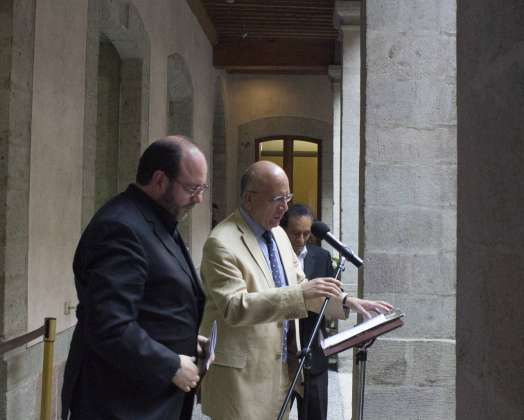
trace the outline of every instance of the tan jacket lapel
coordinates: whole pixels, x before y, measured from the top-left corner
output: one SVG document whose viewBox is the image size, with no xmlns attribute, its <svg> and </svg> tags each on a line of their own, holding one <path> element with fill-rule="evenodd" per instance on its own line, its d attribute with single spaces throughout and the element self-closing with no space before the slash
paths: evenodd
<svg viewBox="0 0 524 420">
<path fill-rule="evenodd" d="M 274 287 L 274 285 L 270 271 L 256 238 L 252 231 L 244 220 L 238 209 L 235 213 L 235 217 L 238 229 L 242 232 L 242 240 L 244 244 L 253 258 L 264 274 L 268 287 Z"/>
</svg>

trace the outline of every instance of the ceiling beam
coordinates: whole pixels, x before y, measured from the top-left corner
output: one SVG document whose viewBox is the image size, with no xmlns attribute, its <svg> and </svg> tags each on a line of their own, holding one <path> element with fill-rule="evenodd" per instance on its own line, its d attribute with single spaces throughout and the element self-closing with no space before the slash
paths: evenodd
<svg viewBox="0 0 524 420">
<path fill-rule="evenodd" d="M 276 39 L 272 40 L 258 39 L 224 38 L 214 47 L 214 67 L 225 69 L 229 71 L 261 71 L 265 70 L 281 72 L 327 73 L 328 66 L 334 63 L 334 40 L 304 39 Z"/>
</svg>

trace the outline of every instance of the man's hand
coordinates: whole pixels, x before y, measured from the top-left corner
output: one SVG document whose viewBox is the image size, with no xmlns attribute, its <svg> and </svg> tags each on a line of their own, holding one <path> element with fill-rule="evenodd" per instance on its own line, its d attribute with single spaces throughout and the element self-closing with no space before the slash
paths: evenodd
<svg viewBox="0 0 524 420">
<path fill-rule="evenodd" d="M 206 358 L 209 339 L 207 337 L 200 335 L 198 335 L 197 342 L 197 358 L 202 359 Z"/>
<path fill-rule="evenodd" d="M 342 283 L 340 281 L 333 278 L 329 278 L 316 278 L 308 281 L 304 281 L 301 285 L 303 291 L 303 295 L 305 300 L 315 299 L 321 297 L 329 297 L 331 298 L 339 296 L 341 292 L 341 287 Z"/>
<path fill-rule="evenodd" d="M 393 309 L 392 305 L 384 301 L 376 301 L 361 299 L 355 297 L 351 297 L 347 296 L 346 300 L 345 305 L 351 309 L 363 315 L 367 320 L 373 316 L 369 312 L 376 312 L 377 314 L 389 312 Z"/>
<path fill-rule="evenodd" d="M 172 380 L 174 384 L 184 392 L 189 392 L 193 388 L 197 386 L 199 380 L 198 369 L 194 362 L 195 362 L 195 357 L 191 357 L 186 355 L 180 355 L 180 367 Z"/>
</svg>

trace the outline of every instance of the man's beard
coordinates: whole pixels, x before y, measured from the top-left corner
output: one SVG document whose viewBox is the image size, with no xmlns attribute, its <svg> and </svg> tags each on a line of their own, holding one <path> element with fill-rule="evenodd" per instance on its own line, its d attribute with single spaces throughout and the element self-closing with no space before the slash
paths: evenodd
<svg viewBox="0 0 524 420">
<path fill-rule="evenodd" d="M 174 195 L 167 191 L 161 197 L 159 201 L 162 206 L 174 217 L 175 221 L 179 222 L 185 220 L 191 210 L 194 206 L 194 203 L 187 204 L 186 206 L 180 206 L 176 205 Z"/>
</svg>

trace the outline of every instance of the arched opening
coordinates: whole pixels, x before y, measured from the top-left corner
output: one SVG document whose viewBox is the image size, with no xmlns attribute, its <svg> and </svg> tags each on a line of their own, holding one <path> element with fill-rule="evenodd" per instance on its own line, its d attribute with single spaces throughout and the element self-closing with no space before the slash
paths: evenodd
<svg viewBox="0 0 524 420">
<path fill-rule="evenodd" d="M 180 134 L 191 138 L 193 133 L 193 89 L 191 77 L 184 60 L 180 54 L 175 53 L 169 56 L 167 62 L 167 132 L 170 134 Z M 187 246 L 191 249 L 191 214 L 188 214 L 183 220 L 179 222 L 178 229 Z"/>
<path fill-rule="evenodd" d="M 293 139 L 319 140 L 319 149 L 320 151 L 318 165 L 319 179 L 318 184 L 320 205 L 312 206 L 321 210 L 317 213 L 327 225 L 331 226 L 333 218 L 333 177 L 332 164 L 333 160 L 332 147 L 332 125 L 326 122 L 314 119 L 297 117 L 270 117 L 251 121 L 239 126 L 238 139 L 238 154 L 237 173 L 242 174 L 249 165 L 256 159 L 257 139 L 264 139 L 275 138 L 275 133 L 293 133 Z M 283 138 L 281 134 L 279 138 Z"/>
<path fill-rule="evenodd" d="M 168 95 L 168 113 L 167 118 L 169 134 L 181 134 L 192 138 L 193 131 L 193 88 L 191 78 L 182 56 L 176 53 L 168 57 L 167 81 Z"/>
<path fill-rule="evenodd" d="M 222 85 L 218 79 L 215 99 L 215 103 L 213 127 L 213 151 L 212 155 L 213 157 L 212 198 L 212 227 L 225 218 L 227 213 L 226 207 L 227 203 L 226 174 L 226 150 L 225 127 L 225 114 Z"/>
<path fill-rule="evenodd" d="M 99 52 L 97 91 L 97 109 L 95 167 L 95 210 L 118 192 L 119 129 L 120 92 L 121 84 L 120 76 L 121 68 L 121 59 L 114 45 L 106 37 L 101 37 Z"/>
<path fill-rule="evenodd" d="M 90 0 L 89 5 L 86 68 L 86 92 L 85 103 L 83 188 L 82 223 L 84 227 L 95 211 L 109 198 L 126 188 L 128 184 L 134 181 L 137 164 L 142 149 L 148 142 L 149 74 L 149 39 L 143 25 L 142 20 L 134 6 L 126 1 Z"/>
</svg>

